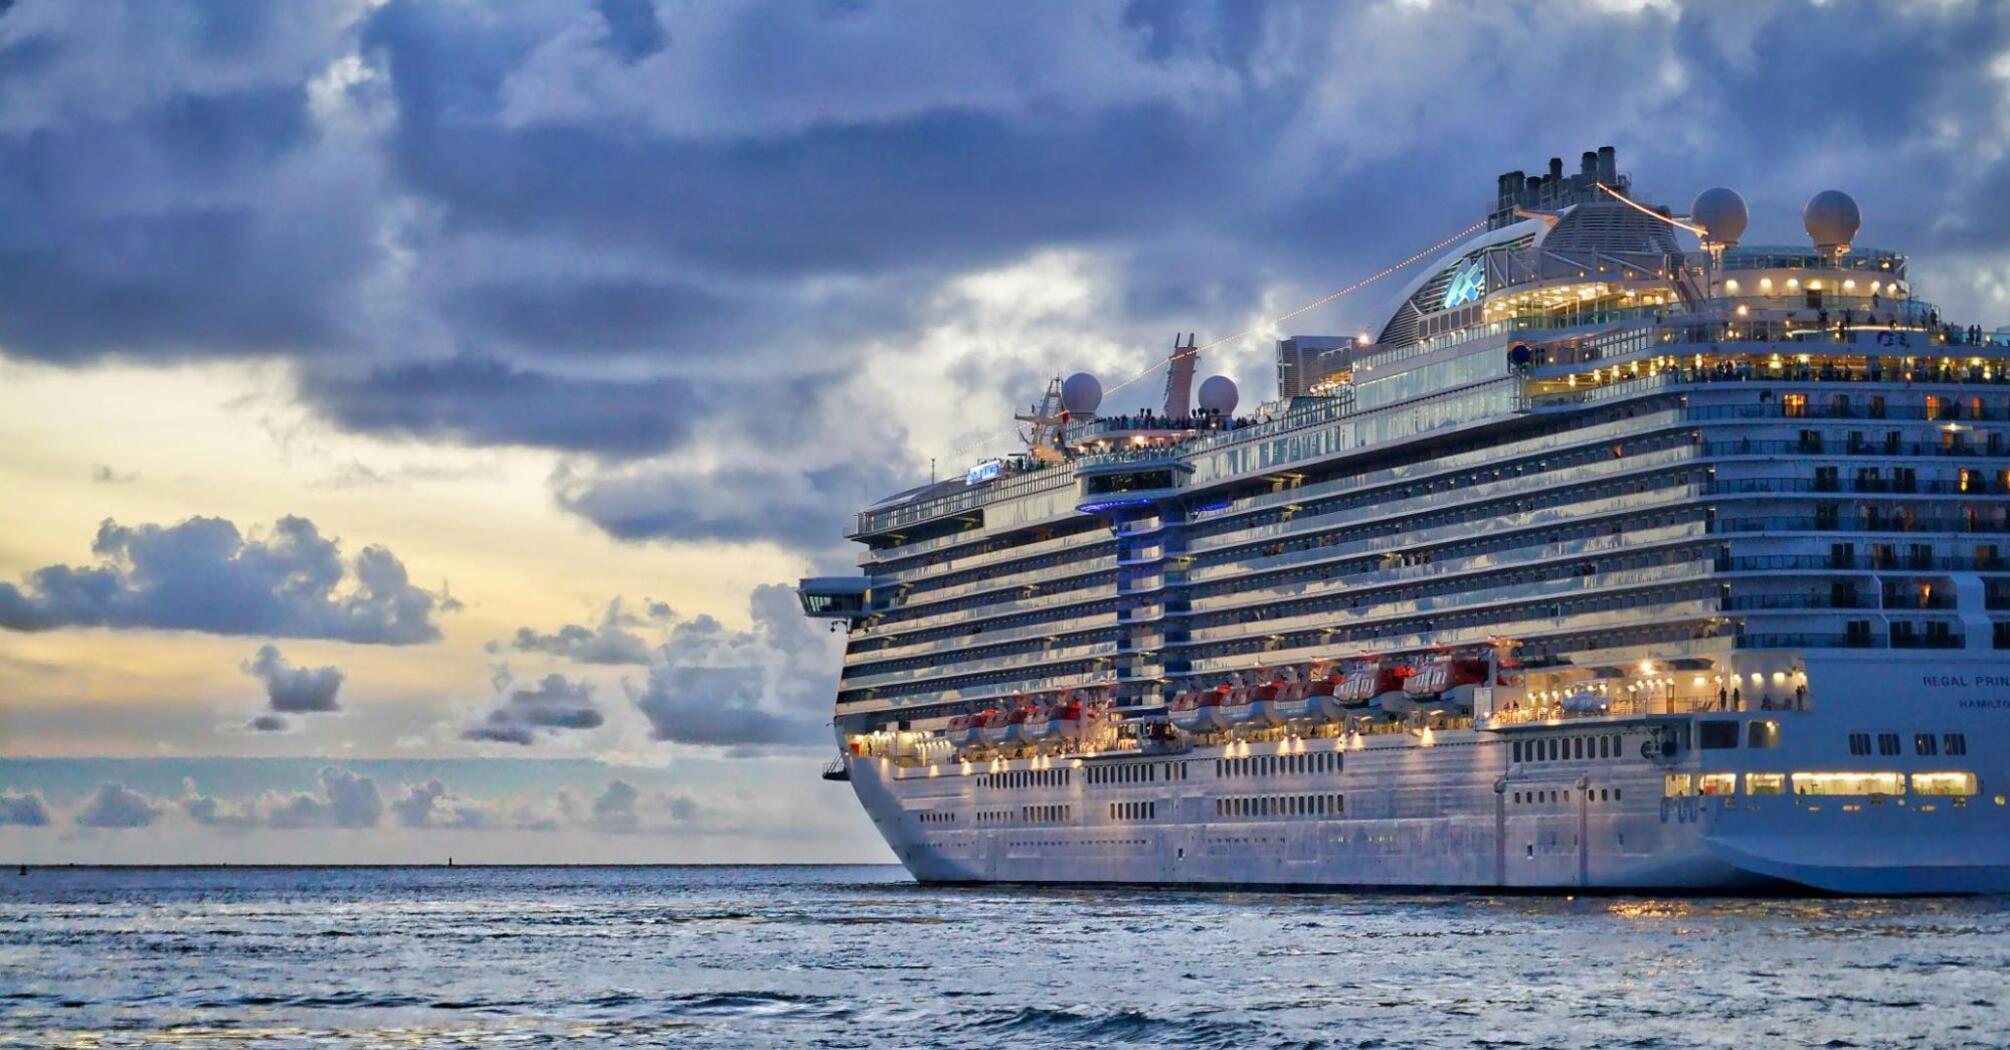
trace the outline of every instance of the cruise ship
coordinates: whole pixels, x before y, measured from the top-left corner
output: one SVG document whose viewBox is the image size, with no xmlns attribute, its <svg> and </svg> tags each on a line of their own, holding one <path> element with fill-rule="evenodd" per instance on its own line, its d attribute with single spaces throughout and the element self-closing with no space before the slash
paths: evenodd
<svg viewBox="0 0 2010 1050">
<path fill-rule="evenodd" d="M 1275 399 L 1244 411 L 1228 377 L 1193 384 L 1203 347 L 1180 338 L 1164 363 L 1164 404 L 1126 415 L 1101 415 L 1102 383 L 1088 373 L 1057 380 L 1019 421 L 1026 451 L 878 502 L 855 515 L 861 574 L 801 581 L 803 611 L 847 633 L 827 779 L 848 783 L 899 860 L 922 882 L 1937 894 L 2010 890 L 2010 333 L 1950 323 L 1913 289 L 1905 255 L 1857 245 L 1859 206 L 1842 191 L 1820 191 L 1804 209 L 1807 245 L 1744 246 L 1747 206 L 1733 189 L 1706 189 L 1685 213 L 1643 202 L 1607 147 L 1535 174 L 1502 173 L 1485 219 L 1422 259 L 1374 325 L 1358 336 L 1282 340 Z"/>
</svg>

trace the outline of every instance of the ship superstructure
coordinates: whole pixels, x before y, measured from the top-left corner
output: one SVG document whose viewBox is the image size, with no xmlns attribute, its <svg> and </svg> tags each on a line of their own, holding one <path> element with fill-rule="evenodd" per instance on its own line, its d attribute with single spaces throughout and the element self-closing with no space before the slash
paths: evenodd
<svg viewBox="0 0 2010 1050">
<path fill-rule="evenodd" d="M 2010 338 L 1948 323 L 1913 291 L 1903 255 L 1855 246 L 1856 203 L 1830 190 L 1808 204 L 1808 247 L 1744 247 L 1745 205 L 1731 190 L 1707 190 L 1684 217 L 1638 203 L 1610 148 L 1585 154 L 1578 172 L 1503 173 L 1484 228 L 1422 269 L 1362 339 L 1286 339 L 1277 400 L 1239 417 L 1236 387 L 1217 375 L 1191 389 L 1198 347 L 1177 342 L 1161 409 L 1103 417 L 1095 377 L 1071 376 L 1025 417 L 1028 452 L 879 502 L 856 516 L 861 575 L 802 581 L 804 609 L 849 631 L 833 724 L 842 753 L 827 775 L 850 783 L 903 863 L 921 880 L 1324 886 L 1802 888 L 1875 893 L 2010 891 L 2010 437 Z"/>
</svg>

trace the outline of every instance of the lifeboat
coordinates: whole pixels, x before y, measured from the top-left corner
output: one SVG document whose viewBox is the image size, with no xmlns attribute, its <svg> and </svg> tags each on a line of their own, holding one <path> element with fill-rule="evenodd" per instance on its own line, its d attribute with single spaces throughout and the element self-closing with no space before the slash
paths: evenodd
<svg viewBox="0 0 2010 1050">
<path fill-rule="evenodd" d="M 1275 679 L 1257 683 L 1246 690 L 1247 700 L 1235 714 L 1237 723 L 1255 726 L 1267 726 L 1281 723 L 1283 719 L 1279 701 L 1282 691 L 1280 683 Z"/>
<path fill-rule="evenodd" d="M 1044 732 L 1049 721 L 1045 706 L 1036 702 L 1026 704 L 1015 709 L 1006 716 L 1005 739 L 1007 743 L 1024 743 L 1039 739 Z"/>
<path fill-rule="evenodd" d="M 1254 691 L 1244 680 L 1240 673 L 1231 674 L 1229 682 L 1216 688 L 1223 691 L 1219 715 L 1226 723 L 1239 724 L 1251 721 L 1255 715 L 1251 708 Z"/>
<path fill-rule="evenodd" d="M 1015 702 L 1006 710 L 992 710 L 981 729 L 983 742 L 994 745 L 1005 744 L 1017 738 L 1013 731 L 1016 727 L 1015 721 L 1022 723 L 1031 706 L 1025 703 L 1022 698 L 1015 697 Z"/>
<path fill-rule="evenodd" d="M 1304 686 L 1307 717 L 1325 721 L 1342 721 L 1346 716 L 1345 710 L 1339 703 L 1335 695 L 1344 677 L 1335 670 L 1313 674 Z"/>
<path fill-rule="evenodd" d="M 1095 712 L 1078 695 L 1074 698 L 1054 706 L 1048 713 L 1048 718 L 1040 732 L 1040 739 L 1054 739 L 1070 742 L 1078 742 L 1082 737 L 1085 726 L 1094 718 Z"/>
<path fill-rule="evenodd" d="M 1400 698 L 1403 693 L 1406 668 L 1372 665 L 1364 665 L 1356 668 L 1345 675 L 1322 702 L 1331 717 L 1343 719 L 1383 700 Z"/>
<path fill-rule="evenodd" d="M 980 715 L 968 714 L 954 716 L 947 721 L 942 732 L 943 739 L 956 748 L 965 749 L 982 742 Z"/>
<path fill-rule="evenodd" d="M 1471 711 L 1473 689 L 1488 682 L 1490 674 L 1487 662 L 1483 659 L 1464 657 L 1438 657 L 1423 663 L 1403 682 L 1403 697 L 1408 709 L 1399 710 L 1385 701 L 1384 708 L 1396 714 L 1407 714 L 1414 710 L 1426 708 Z"/>
<path fill-rule="evenodd" d="M 1212 732 L 1224 728 L 1227 723 L 1223 715 L 1223 705 L 1229 693 L 1229 687 L 1225 685 L 1211 689 L 1183 691 L 1168 704 L 1170 717 L 1175 726 L 1189 732 Z"/>
<path fill-rule="evenodd" d="M 1280 675 L 1276 683 L 1277 693 L 1273 701 L 1278 717 L 1285 722 L 1304 720 L 1321 716 L 1319 705 L 1310 692 L 1310 669 L 1303 672 L 1297 667 L 1287 667 Z"/>
</svg>

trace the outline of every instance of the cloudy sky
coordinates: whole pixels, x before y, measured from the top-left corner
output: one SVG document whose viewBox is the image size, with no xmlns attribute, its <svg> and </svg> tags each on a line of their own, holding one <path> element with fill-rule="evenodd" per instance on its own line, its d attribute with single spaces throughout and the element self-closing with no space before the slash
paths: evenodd
<svg viewBox="0 0 2010 1050">
<path fill-rule="evenodd" d="M 250 5 L 199 0 L 0 0 L 0 860 L 887 860 L 843 788 L 817 780 L 841 639 L 797 615 L 789 584 L 851 563 L 839 533 L 860 503 L 1003 448 L 1004 420 L 1058 370 L 1133 375 L 1186 330 L 1209 338 L 1257 328 L 1204 361 L 1259 399 L 1274 390 L 1267 319 L 1361 277 L 1480 218 L 1498 172 L 1613 143 L 1644 197 L 1676 206 L 1722 182 L 1752 202 L 1754 241 L 1800 242 L 1799 205 L 1831 185 L 1862 202 L 1865 243 L 1913 252 L 1916 284 L 1956 321 L 2010 322 L 2010 8 L 1961 2 L 1737 2 L 1030 3 L 358 0 Z M 1350 333 L 1369 323 L 1386 285 L 1296 319 L 1291 332 Z"/>
</svg>

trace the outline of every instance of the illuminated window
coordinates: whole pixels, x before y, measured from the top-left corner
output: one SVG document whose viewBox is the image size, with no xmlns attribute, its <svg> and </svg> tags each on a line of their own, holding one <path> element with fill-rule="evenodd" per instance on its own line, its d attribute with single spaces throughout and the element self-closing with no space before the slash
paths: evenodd
<svg viewBox="0 0 2010 1050">
<path fill-rule="evenodd" d="M 1780 795 L 1785 793 L 1785 775 L 1780 773 L 1752 773 L 1746 775 L 1746 791 L 1749 796 L 1772 795 Z"/>
<path fill-rule="evenodd" d="M 1751 748 L 1770 749 L 1779 747 L 1780 725 L 1776 720 L 1754 720 L 1748 724 L 1747 746 Z"/>
<path fill-rule="evenodd" d="M 1917 794 L 1943 796 L 1970 796 L 1977 793 L 1977 779 L 1973 773 L 1963 772 L 1936 772 L 1932 773 L 1917 773 L 1912 775 L 1912 788 Z"/>
<path fill-rule="evenodd" d="M 1784 394 L 1782 398 L 1783 413 L 1786 417 L 1795 418 L 1805 417 L 1807 409 L 1807 398 L 1805 394 Z"/>
<path fill-rule="evenodd" d="M 1900 795 L 1905 792 L 1905 777 L 1899 773 L 1831 773 L 1827 772 L 1809 773 L 1796 772 L 1791 776 L 1795 795 L 1828 796 Z"/>
<path fill-rule="evenodd" d="M 1692 794 L 1692 778 L 1690 774 L 1684 773 L 1671 773 L 1664 776 L 1664 797 L 1670 798 L 1687 796 Z"/>
<path fill-rule="evenodd" d="M 1700 776 L 1700 794 L 1708 796 L 1729 795 L 1734 794 L 1736 777 L 1734 773 L 1705 773 Z"/>
</svg>

